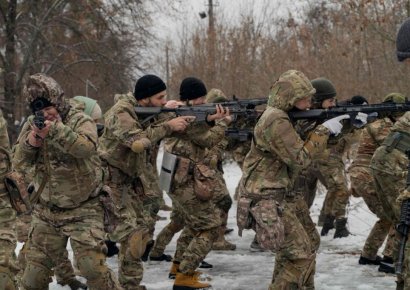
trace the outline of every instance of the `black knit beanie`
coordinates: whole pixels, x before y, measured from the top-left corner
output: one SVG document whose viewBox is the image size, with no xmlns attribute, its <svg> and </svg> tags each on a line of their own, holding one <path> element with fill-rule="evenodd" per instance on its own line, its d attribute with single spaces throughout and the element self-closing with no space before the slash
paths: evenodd
<svg viewBox="0 0 410 290">
<path fill-rule="evenodd" d="M 368 104 L 368 102 L 366 98 L 360 95 L 356 95 L 354 96 L 350 99 L 350 103 L 354 105 L 363 105 Z"/>
<path fill-rule="evenodd" d="M 184 79 L 181 83 L 180 88 L 180 99 L 181 101 L 192 100 L 206 95 L 207 94 L 207 90 L 203 82 L 200 80 L 194 77 L 189 77 Z"/>
<path fill-rule="evenodd" d="M 134 97 L 138 100 L 141 100 L 147 98 L 148 98 L 156 94 L 165 90 L 166 90 L 166 86 L 164 82 L 158 77 L 154 75 L 146 75 L 142 77 L 136 82 L 134 93 Z"/>
<path fill-rule="evenodd" d="M 404 22 L 403 22 L 400 28 L 396 39 L 397 57 L 400 62 L 405 60 L 406 58 L 410 58 L 410 18 L 409 18 Z"/>
</svg>

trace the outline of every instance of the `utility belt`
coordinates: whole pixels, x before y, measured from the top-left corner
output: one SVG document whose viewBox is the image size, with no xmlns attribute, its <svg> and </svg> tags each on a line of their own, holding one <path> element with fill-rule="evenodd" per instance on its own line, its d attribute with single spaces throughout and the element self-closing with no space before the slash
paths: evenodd
<svg viewBox="0 0 410 290">
<path fill-rule="evenodd" d="M 386 146 L 386 151 L 388 152 L 392 152 L 394 148 L 400 151 L 405 154 L 410 151 L 410 135 L 407 134 L 402 132 L 391 132 L 385 139 L 382 145 Z"/>
<path fill-rule="evenodd" d="M 241 196 L 252 199 L 254 205 L 255 204 L 260 201 L 263 200 L 275 200 L 279 202 L 292 199 L 295 197 L 295 193 L 293 191 L 289 191 L 285 189 L 270 189 L 265 191 L 261 194 L 250 193 L 246 191 L 244 187 L 242 185 L 242 189 Z"/>
</svg>

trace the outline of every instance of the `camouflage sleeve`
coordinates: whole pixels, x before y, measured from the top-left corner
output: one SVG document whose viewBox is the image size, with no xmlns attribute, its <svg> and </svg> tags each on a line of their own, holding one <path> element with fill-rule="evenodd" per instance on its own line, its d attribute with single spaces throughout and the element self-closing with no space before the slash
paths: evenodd
<svg viewBox="0 0 410 290">
<path fill-rule="evenodd" d="M 265 139 L 270 146 L 269 151 L 274 153 L 288 166 L 290 170 L 294 171 L 304 169 L 310 164 L 312 155 L 325 148 L 328 137 L 328 130 L 322 126 L 318 126 L 309 136 L 307 141 L 304 143 L 293 127 L 289 120 L 285 118 L 277 118 L 273 124 L 265 129 L 263 133 Z"/>
<path fill-rule="evenodd" d="M 96 151 L 97 139 L 98 138 L 96 125 L 91 119 L 87 118 L 82 118 L 76 124 L 74 128 L 72 128 L 68 125 L 64 124 L 61 122 L 57 122 L 52 125 L 48 134 L 45 141 L 51 142 L 55 146 L 65 153 L 69 154 L 76 158 L 82 158 L 87 157 L 91 155 Z"/>
<path fill-rule="evenodd" d="M 408 134 L 409 134 L 410 122 L 410 111 L 409 111 L 399 118 L 399 119 L 394 125 L 392 129 L 392 131 L 401 132 Z"/>
<path fill-rule="evenodd" d="M 31 132 L 30 117 L 27 122 L 26 122 L 21 130 L 15 146 L 14 151 L 12 162 L 13 168 L 20 172 L 24 172 L 28 168 L 32 168 L 35 164 L 38 156 L 39 148 L 34 147 L 28 144 L 27 139 L 28 141 L 28 134 Z"/>
<path fill-rule="evenodd" d="M 197 124 L 199 130 L 195 133 L 195 122 L 193 128 L 187 132 L 190 136 L 193 143 L 201 147 L 211 148 L 220 142 L 223 137 L 224 139 L 225 131 L 227 125 L 225 121 L 222 120 L 217 122 L 216 121 L 216 125 L 212 127 L 206 124 Z"/>
<path fill-rule="evenodd" d="M 216 145 L 209 149 L 205 157 L 211 160 L 222 161 L 223 159 L 223 154 L 226 150 L 227 146 L 228 146 L 229 142 L 226 138 L 223 138 L 223 139 L 216 144 Z"/>
<path fill-rule="evenodd" d="M 122 111 L 117 114 L 110 117 L 106 122 L 108 123 L 108 127 L 112 129 L 112 134 L 124 145 L 131 148 L 131 147 L 134 142 L 143 138 L 148 138 L 152 143 L 156 143 L 162 139 L 166 136 L 170 134 L 170 129 L 168 125 L 164 122 L 155 124 L 149 126 L 144 130 L 139 121 L 132 117 L 130 113 L 126 111 Z"/>
</svg>

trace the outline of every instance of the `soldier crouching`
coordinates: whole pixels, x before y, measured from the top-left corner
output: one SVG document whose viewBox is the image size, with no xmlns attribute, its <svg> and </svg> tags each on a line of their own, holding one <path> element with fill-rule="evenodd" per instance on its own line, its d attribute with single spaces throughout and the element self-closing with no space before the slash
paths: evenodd
<svg viewBox="0 0 410 290">
<path fill-rule="evenodd" d="M 30 246 L 26 254 L 27 263 L 21 282 L 22 289 L 47 289 L 51 279 L 53 266 L 61 264 L 69 237 L 79 271 L 86 278 L 89 289 L 121 289 L 117 279 L 105 262 L 106 247 L 104 243 L 104 211 L 98 197 L 102 184 L 102 176 L 96 148 L 97 142 L 97 132 L 95 123 L 81 111 L 72 108 L 64 97 L 64 92 L 55 80 L 43 74 L 36 74 L 29 77 L 23 93 L 36 117 L 31 116 L 21 131 L 16 145 L 13 165 L 17 171 L 26 167 L 34 167 L 33 183 L 35 187 L 34 202 L 38 201 L 34 207 L 32 224 L 29 235 Z"/>
</svg>

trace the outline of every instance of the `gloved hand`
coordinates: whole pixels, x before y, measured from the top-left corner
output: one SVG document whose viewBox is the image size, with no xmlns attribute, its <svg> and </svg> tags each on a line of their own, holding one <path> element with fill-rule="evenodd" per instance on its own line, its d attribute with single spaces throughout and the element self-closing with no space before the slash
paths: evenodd
<svg viewBox="0 0 410 290">
<path fill-rule="evenodd" d="M 348 119 L 351 117 L 347 114 L 346 114 L 328 120 L 323 123 L 322 125 L 327 128 L 330 132 L 332 134 L 336 136 L 340 133 L 343 127 L 342 123 L 340 121 L 345 120 L 343 119 Z"/>
<path fill-rule="evenodd" d="M 368 116 L 368 114 L 360 112 L 356 115 L 354 122 L 354 126 L 357 128 L 361 128 L 367 124 Z"/>
</svg>

